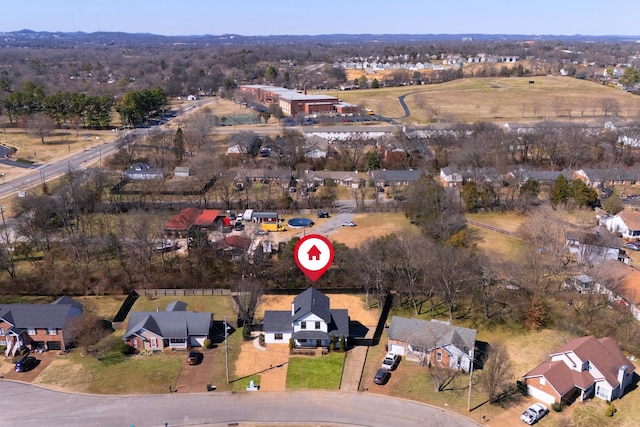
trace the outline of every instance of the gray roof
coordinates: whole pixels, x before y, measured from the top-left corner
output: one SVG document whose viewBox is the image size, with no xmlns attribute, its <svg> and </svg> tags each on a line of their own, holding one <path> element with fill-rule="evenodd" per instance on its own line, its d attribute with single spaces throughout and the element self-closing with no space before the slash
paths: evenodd
<svg viewBox="0 0 640 427">
<path fill-rule="evenodd" d="M 391 320 L 388 333 L 388 339 L 404 342 L 422 348 L 426 350 L 430 350 L 452 344 L 466 352 L 470 351 L 474 347 L 477 331 L 474 329 L 453 326 L 443 322 L 437 321 L 428 321 L 419 319 L 405 318 L 394 316 Z"/>
<path fill-rule="evenodd" d="M 265 311 L 264 316 L 263 328 L 265 332 L 290 332 L 293 328 L 293 322 L 310 313 L 312 313 L 323 319 L 328 326 L 328 332 L 324 333 L 320 331 L 309 330 L 296 332 L 294 336 L 297 339 L 325 339 L 332 335 L 338 337 L 344 336 L 349 338 L 350 334 L 349 325 L 349 317 L 347 309 L 330 309 L 330 299 L 325 295 L 314 288 L 309 288 L 294 298 L 293 307 L 293 314 L 289 311 Z M 325 334 L 324 338 L 316 335 L 312 338 L 305 335 L 306 332 L 322 333 Z"/>
<path fill-rule="evenodd" d="M 185 339 L 191 336 L 208 336 L 213 317 L 213 313 L 207 312 L 173 311 L 161 311 L 157 312 L 131 312 L 127 328 L 124 337 L 125 339 L 145 329 L 158 335 L 165 339 L 176 338 L 181 338 Z"/>
<path fill-rule="evenodd" d="M 0 318 L 4 319 L 11 324 L 17 329 L 40 328 L 50 328 L 63 329 L 69 319 L 82 313 L 81 305 L 75 304 L 58 303 L 46 304 L 0 304 Z"/>
<path fill-rule="evenodd" d="M 186 311 L 187 303 L 180 301 L 177 301 L 177 300 L 170 303 L 166 306 L 165 311 L 169 312 L 180 311 Z"/>
<path fill-rule="evenodd" d="M 422 172 L 421 170 L 372 170 L 371 173 L 372 178 L 377 181 L 398 182 L 412 182 L 418 180 Z M 428 175 L 428 172 L 425 171 L 425 174 Z"/>
<path fill-rule="evenodd" d="M 274 218 L 278 217 L 278 213 L 276 212 L 254 212 L 252 216 L 252 218 L 260 219 L 261 218 Z"/>
<path fill-rule="evenodd" d="M 328 297 L 314 288 L 309 288 L 294 298 L 293 303 L 293 312 L 292 321 L 294 322 L 307 314 L 312 313 L 323 319 L 325 323 L 329 323 L 331 319 L 330 301 Z"/>
</svg>

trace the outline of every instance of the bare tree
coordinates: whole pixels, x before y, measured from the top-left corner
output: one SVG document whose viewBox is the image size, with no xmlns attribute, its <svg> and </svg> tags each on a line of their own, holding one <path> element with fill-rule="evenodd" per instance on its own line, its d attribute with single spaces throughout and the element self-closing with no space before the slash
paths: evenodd
<svg viewBox="0 0 640 427">
<path fill-rule="evenodd" d="M 250 324 L 254 322 L 254 318 L 260 299 L 264 293 L 265 287 L 263 282 L 255 280 L 250 280 L 245 278 L 237 282 L 234 288 L 234 301 L 236 302 L 238 310 L 238 319 L 245 324 Z"/>
<path fill-rule="evenodd" d="M 28 117 L 26 125 L 28 133 L 36 136 L 40 138 L 42 144 L 45 144 L 45 137 L 49 136 L 55 128 L 55 124 L 53 120 L 47 115 L 43 113 L 37 113 Z"/>
<path fill-rule="evenodd" d="M 511 388 L 514 383 L 514 373 L 507 349 L 501 342 L 494 342 L 489 345 L 489 350 L 483 365 L 482 374 L 479 379 L 480 383 L 487 393 L 489 397 L 489 401 L 493 403 L 499 400 L 501 395 L 506 391 Z"/>
<path fill-rule="evenodd" d="M 429 370 L 429 374 L 431 378 L 436 392 L 440 392 L 446 389 L 446 388 L 455 378 L 459 372 L 448 368 L 437 365 L 433 365 L 428 368 Z"/>
</svg>

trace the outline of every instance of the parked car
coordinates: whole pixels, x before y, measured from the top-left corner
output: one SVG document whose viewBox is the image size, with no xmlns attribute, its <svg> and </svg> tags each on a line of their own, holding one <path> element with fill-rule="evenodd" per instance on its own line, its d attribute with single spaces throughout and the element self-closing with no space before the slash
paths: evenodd
<svg viewBox="0 0 640 427">
<path fill-rule="evenodd" d="M 400 356 L 393 353 L 389 352 L 385 357 L 382 363 L 382 364 L 381 368 L 390 370 L 394 370 L 398 365 L 400 361 Z"/>
<path fill-rule="evenodd" d="M 539 403 L 535 403 L 528 408 L 521 416 L 520 419 L 528 425 L 532 425 L 538 421 L 548 413 L 548 409 L 543 405 Z"/>
<path fill-rule="evenodd" d="M 622 246 L 625 248 L 636 251 L 640 251 L 640 243 L 634 242 L 630 242 Z"/>
<path fill-rule="evenodd" d="M 237 231 L 243 231 L 245 227 L 245 226 L 242 222 L 238 221 L 234 224 L 234 230 Z"/>
<path fill-rule="evenodd" d="M 329 213 L 325 211 L 322 211 L 317 214 L 318 219 L 319 218 L 329 218 L 330 216 L 330 214 Z"/>
<path fill-rule="evenodd" d="M 388 369 L 384 369 L 380 368 L 377 372 L 374 378 L 374 383 L 379 385 L 383 385 L 387 383 L 392 375 Z"/>
<path fill-rule="evenodd" d="M 15 364 L 15 371 L 18 372 L 26 372 L 31 370 L 37 366 L 37 360 L 35 357 L 29 356 L 25 356 Z"/>
<path fill-rule="evenodd" d="M 356 224 L 354 222 L 350 221 L 346 222 L 344 222 L 340 225 L 343 227 L 356 227 Z"/>
<path fill-rule="evenodd" d="M 200 363 L 202 356 L 202 354 L 197 350 L 191 350 L 189 353 L 187 360 L 188 365 L 196 365 Z"/>
</svg>

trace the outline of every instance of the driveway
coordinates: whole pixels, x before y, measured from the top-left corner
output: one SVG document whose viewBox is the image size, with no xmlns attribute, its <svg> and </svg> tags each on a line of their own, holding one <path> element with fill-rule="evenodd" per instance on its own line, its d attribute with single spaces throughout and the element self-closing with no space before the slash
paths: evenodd
<svg viewBox="0 0 640 427">
<path fill-rule="evenodd" d="M 181 393 L 188 393 L 203 392 L 207 391 L 206 385 L 210 383 L 211 373 L 219 352 L 215 349 L 201 349 L 202 359 L 198 365 L 188 365 L 187 360 L 188 352 L 184 352 L 183 368 L 177 382 L 175 391 Z"/>
<path fill-rule="evenodd" d="M 15 372 L 14 368 L 15 364 L 11 363 L 11 358 L 3 358 L 0 373 L 4 375 L 4 379 L 12 380 L 16 380 L 29 383 L 33 382 L 40 373 L 54 360 L 60 357 L 58 351 L 46 351 L 48 352 L 29 354 L 38 360 L 38 365 L 30 371 L 26 372 Z"/>
</svg>

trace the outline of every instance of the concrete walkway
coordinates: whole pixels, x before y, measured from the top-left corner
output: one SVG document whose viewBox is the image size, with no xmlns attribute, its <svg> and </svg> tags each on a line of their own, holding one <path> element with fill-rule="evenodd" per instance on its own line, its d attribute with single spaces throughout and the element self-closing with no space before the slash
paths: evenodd
<svg viewBox="0 0 640 427">
<path fill-rule="evenodd" d="M 340 387 L 340 391 L 356 392 L 359 391 L 362 375 L 368 351 L 368 347 L 364 346 L 358 346 L 349 350 L 346 355 Z"/>
</svg>

